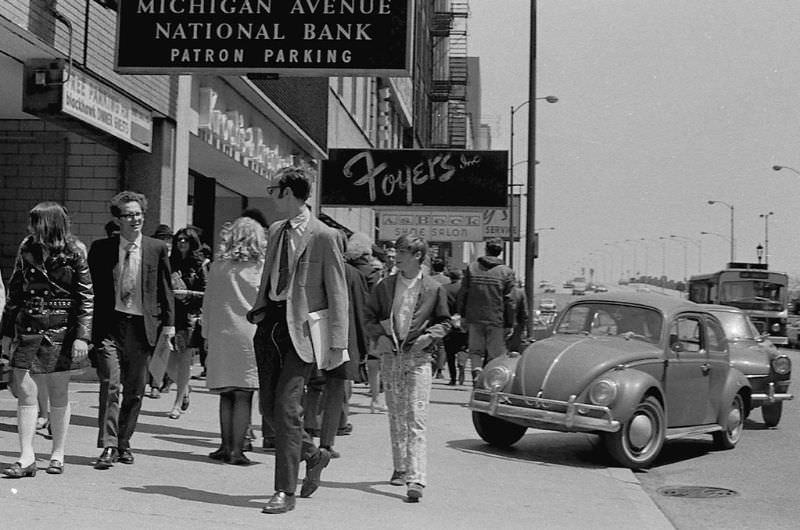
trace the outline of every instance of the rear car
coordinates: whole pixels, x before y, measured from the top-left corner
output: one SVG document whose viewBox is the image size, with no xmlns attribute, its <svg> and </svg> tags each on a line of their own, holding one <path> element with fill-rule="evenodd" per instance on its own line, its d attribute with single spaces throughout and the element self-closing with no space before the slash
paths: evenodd
<svg viewBox="0 0 800 530">
<path fill-rule="evenodd" d="M 764 424 L 769 427 L 777 427 L 781 418 L 784 401 L 793 399 L 793 395 L 788 391 L 791 380 L 792 360 L 785 354 L 781 353 L 769 339 L 756 328 L 748 314 L 736 307 L 719 305 L 702 305 L 719 319 L 725 332 L 729 345 L 732 365 L 739 370 L 747 377 L 752 389 L 750 410 L 760 407 Z"/>
</svg>

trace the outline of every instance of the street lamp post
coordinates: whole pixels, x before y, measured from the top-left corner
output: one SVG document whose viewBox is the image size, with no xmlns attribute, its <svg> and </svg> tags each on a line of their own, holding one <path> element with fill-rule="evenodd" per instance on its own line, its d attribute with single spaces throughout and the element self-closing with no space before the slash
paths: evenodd
<svg viewBox="0 0 800 530">
<path fill-rule="evenodd" d="M 698 239 L 697 240 L 686 236 L 678 235 L 670 235 L 670 239 L 671 238 L 687 241 L 685 242 L 690 242 L 697 247 L 698 251 L 698 273 L 702 273 L 702 241 Z"/>
<path fill-rule="evenodd" d="M 726 206 L 730 209 L 730 261 L 735 263 L 735 249 L 734 226 L 734 206 L 725 202 L 713 200 L 709 200 L 706 202 L 710 205 L 718 204 Z"/>
<path fill-rule="evenodd" d="M 769 250 L 768 225 L 768 220 L 770 216 L 774 215 L 774 212 L 771 211 L 763 214 L 759 214 L 759 217 L 764 219 L 765 227 L 764 253 L 764 262 L 768 267 L 769 257 L 770 257 Z"/>
<path fill-rule="evenodd" d="M 513 213 L 513 199 L 514 179 L 514 167 L 518 164 L 514 162 L 514 119 L 515 113 L 529 103 L 530 99 L 510 108 L 510 133 L 509 156 L 509 185 L 512 195 L 509 208 L 509 251 L 508 255 L 509 259 L 509 264 L 513 269 L 514 257 Z M 534 97 L 533 100 L 544 100 L 550 103 L 557 103 L 559 99 L 555 96 L 546 96 L 544 97 Z M 538 164 L 534 159 L 533 165 Z M 534 156 L 529 152 L 529 157 Z M 528 211 L 532 210 L 528 205 Z M 529 194 L 529 201 L 531 200 Z"/>
</svg>

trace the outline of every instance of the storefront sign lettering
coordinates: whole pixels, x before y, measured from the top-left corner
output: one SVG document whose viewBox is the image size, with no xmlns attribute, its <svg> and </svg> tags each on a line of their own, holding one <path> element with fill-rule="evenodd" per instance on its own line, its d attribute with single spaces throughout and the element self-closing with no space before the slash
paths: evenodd
<svg viewBox="0 0 800 530">
<path fill-rule="evenodd" d="M 153 73 L 222 70 L 226 73 L 291 72 L 295 75 L 409 75 L 413 24 L 414 0 L 300 0 L 275 2 L 267 0 L 139 0 L 120 3 L 118 21 L 117 70 L 123 73 Z"/>
<path fill-rule="evenodd" d="M 507 156 L 505 151 L 417 150 L 370 150 L 337 149 L 329 151 L 329 159 L 323 162 L 322 204 L 359 205 L 369 206 L 388 205 L 492 206 L 503 207 L 506 202 Z"/>
</svg>

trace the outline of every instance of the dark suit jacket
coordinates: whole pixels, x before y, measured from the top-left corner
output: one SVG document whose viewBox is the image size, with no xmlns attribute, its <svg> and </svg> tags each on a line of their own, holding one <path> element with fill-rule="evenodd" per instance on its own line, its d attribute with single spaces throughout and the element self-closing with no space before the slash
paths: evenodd
<svg viewBox="0 0 800 530">
<path fill-rule="evenodd" d="M 155 347 L 160 326 L 174 326 L 174 299 L 171 283 L 168 250 L 162 241 L 143 235 L 141 252 L 142 258 L 142 299 L 145 329 L 149 344 Z M 114 279 L 114 269 L 117 265 L 119 254 L 119 235 L 95 241 L 91 246 L 88 257 L 89 265 L 95 290 L 95 304 L 92 337 L 93 342 L 98 346 L 103 338 L 111 331 L 114 320 L 116 286 Z"/>
</svg>

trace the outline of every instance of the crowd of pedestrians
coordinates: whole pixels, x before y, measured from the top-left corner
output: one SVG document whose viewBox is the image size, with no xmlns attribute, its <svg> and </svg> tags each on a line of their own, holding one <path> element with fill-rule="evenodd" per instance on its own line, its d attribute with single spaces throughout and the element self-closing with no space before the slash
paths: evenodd
<svg viewBox="0 0 800 530">
<path fill-rule="evenodd" d="M 175 385 L 174 403 L 167 416 L 177 420 L 190 406 L 190 370 L 199 353 L 207 388 L 219 396 L 219 447 L 207 456 L 232 465 L 251 465 L 253 396 L 257 392 L 264 448 L 275 451 L 273 493 L 261 511 L 275 515 L 294 509 L 301 463 L 306 465 L 299 496 L 310 498 L 319 487 L 322 472 L 339 453 L 334 447 L 336 436 L 352 432 L 348 405 L 354 380 L 368 384 L 371 413 L 388 413 L 393 471 L 388 483 L 406 487 L 406 501 L 419 502 L 427 485 L 427 416 L 433 379 L 449 372 L 449 385 L 464 384 L 468 362 L 474 379 L 488 360 L 522 344 L 528 307 L 511 271 L 501 260 L 502 241 L 486 241 L 486 254 L 464 270 L 448 269 L 443 259 L 431 258 L 426 240 L 408 235 L 379 248 L 366 234 L 344 232 L 317 219 L 307 204 L 312 184 L 304 170 L 291 167 L 280 170 L 267 192 L 282 220 L 268 226 L 259 210 L 246 210 L 240 217 L 223 225 L 214 251 L 202 243 L 202 230 L 189 225 L 172 233 L 168 225 L 159 225 L 151 238 L 143 234 L 148 198 L 126 190 L 111 198 L 107 237 L 94 242 L 89 250 L 71 234 L 67 209 L 54 202 L 39 203 L 30 211 L 28 234 L 21 243 L 7 290 L 0 283 L 0 312 L 2 316 L 2 353 L 12 365 L 20 453 L 16 462 L 2 470 L 10 478 L 34 477 L 38 469 L 32 441 L 37 428 L 47 426 L 52 434 L 52 450 L 46 473 L 63 474 L 70 410 L 68 394 L 70 371 L 92 362 L 99 380 L 97 448 L 101 450 L 93 466 L 101 470 L 136 461 L 132 444 L 144 396 L 159 397 Z"/>
</svg>

